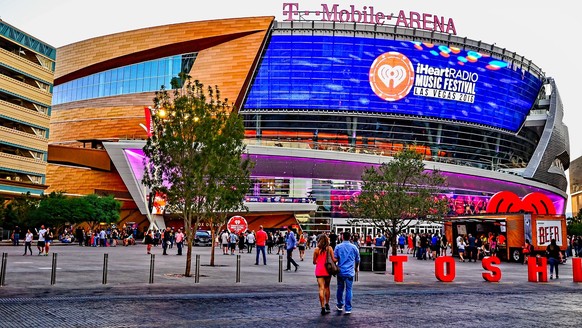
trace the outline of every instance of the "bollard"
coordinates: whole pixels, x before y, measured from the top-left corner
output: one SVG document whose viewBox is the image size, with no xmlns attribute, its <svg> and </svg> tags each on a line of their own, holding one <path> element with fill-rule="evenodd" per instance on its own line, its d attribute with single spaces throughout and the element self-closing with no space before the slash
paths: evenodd
<svg viewBox="0 0 582 328">
<path fill-rule="evenodd" d="M 356 271 L 355 273 L 355 277 L 354 281 L 357 282 L 359 279 L 359 271 Z"/>
<path fill-rule="evenodd" d="M 102 284 L 106 285 L 107 284 L 107 280 L 108 262 L 108 254 L 106 253 L 104 254 L 103 267 Z"/>
<path fill-rule="evenodd" d="M 52 259 L 51 278 L 51 285 L 55 285 L 56 283 L 56 276 L 57 258 L 57 253 L 53 253 Z"/>
<path fill-rule="evenodd" d="M 283 256 L 279 255 L 279 267 L 278 278 L 278 282 L 281 283 L 283 282 Z"/>
<path fill-rule="evenodd" d="M 149 283 L 152 284 L 154 283 L 154 272 L 155 258 L 155 254 L 151 254 L 150 265 Z"/>
<path fill-rule="evenodd" d="M 199 283 L 200 271 L 200 255 L 198 254 L 196 254 L 195 261 L 196 261 L 195 266 L 195 283 Z"/>
<path fill-rule="evenodd" d="M 0 271 L 0 287 L 5 286 L 5 280 L 6 272 L 7 260 L 8 254 L 6 253 L 2 253 L 2 257 Z"/>
<path fill-rule="evenodd" d="M 236 272 L 236 283 L 240 283 L 240 271 L 241 259 L 241 255 L 237 255 Z"/>
</svg>

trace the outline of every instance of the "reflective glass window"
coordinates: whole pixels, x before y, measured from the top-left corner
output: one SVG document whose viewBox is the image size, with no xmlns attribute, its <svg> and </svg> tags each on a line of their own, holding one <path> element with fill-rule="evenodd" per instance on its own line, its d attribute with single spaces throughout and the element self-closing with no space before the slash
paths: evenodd
<svg viewBox="0 0 582 328">
<path fill-rule="evenodd" d="M 68 102 L 101 97 L 106 97 L 134 93 L 158 91 L 161 85 L 170 86 L 170 82 L 174 77 L 178 77 L 181 69 L 190 74 L 190 70 L 196 57 L 196 53 L 189 53 L 181 55 L 173 56 L 125 66 L 94 74 L 77 79 L 55 86 L 53 92 L 53 105 L 56 105 Z"/>
</svg>

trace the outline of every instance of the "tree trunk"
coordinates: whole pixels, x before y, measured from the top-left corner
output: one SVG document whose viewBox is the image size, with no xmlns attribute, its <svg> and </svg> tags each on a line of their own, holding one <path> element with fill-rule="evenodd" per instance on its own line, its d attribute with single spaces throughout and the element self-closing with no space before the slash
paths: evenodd
<svg viewBox="0 0 582 328">
<path fill-rule="evenodd" d="M 211 251 L 210 266 L 214 266 L 215 258 L 215 239 L 216 233 L 213 224 L 213 220 L 210 220 L 211 238 Z"/>
<path fill-rule="evenodd" d="M 186 267 L 185 271 L 185 275 L 186 277 L 190 277 L 191 276 L 192 248 L 192 238 L 188 238 L 187 245 Z"/>
<path fill-rule="evenodd" d="M 186 263 L 185 274 L 183 274 L 187 277 L 190 277 L 191 275 L 192 250 L 192 246 L 194 237 L 196 233 L 192 231 L 192 227 L 191 216 L 187 214 L 189 213 L 184 213 L 184 219 L 185 233 L 187 240 L 187 246 Z"/>
<path fill-rule="evenodd" d="M 393 225 L 391 230 L 390 239 L 391 254 L 392 256 L 396 256 L 397 254 L 397 243 L 396 230 Z M 395 269 L 395 264 L 396 263 L 392 262 L 392 270 L 391 274 L 394 275 Z"/>
</svg>

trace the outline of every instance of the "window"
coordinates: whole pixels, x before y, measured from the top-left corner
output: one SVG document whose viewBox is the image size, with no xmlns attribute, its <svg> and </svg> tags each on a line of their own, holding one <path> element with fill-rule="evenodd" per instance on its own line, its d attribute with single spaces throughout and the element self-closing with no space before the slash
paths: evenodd
<svg viewBox="0 0 582 328">
<path fill-rule="evenodd" d="M 196 53 L 188 53 L 181 55 L 173 56 L 130 65 L 113 69 L 77 79 L 54 87 L 53 105 L 56 105 L 68 102 L 100 97 L 104 97 L 135 93 L 157 91 L 162 84 L 169 88 L 172 77 L 177 77 L 181 70 L 185 72 L 189 73 L 194 61 L 196 57 Z"/>
</svg>

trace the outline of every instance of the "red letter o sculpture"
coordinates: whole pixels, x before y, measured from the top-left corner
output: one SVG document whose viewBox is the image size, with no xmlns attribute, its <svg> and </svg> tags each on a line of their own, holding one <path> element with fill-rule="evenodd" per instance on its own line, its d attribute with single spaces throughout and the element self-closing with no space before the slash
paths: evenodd
<svg viewBox="0 0 582 328">
<path fill-rule="evenodd" d="M 435 263 L 435 275 L 438 280 L 442 282 L 451 282 L 454 280 L 456 272 L 455 271 L 455 262 L 452 256 L 443 256 L 436 258 Z"/>
</svg>

